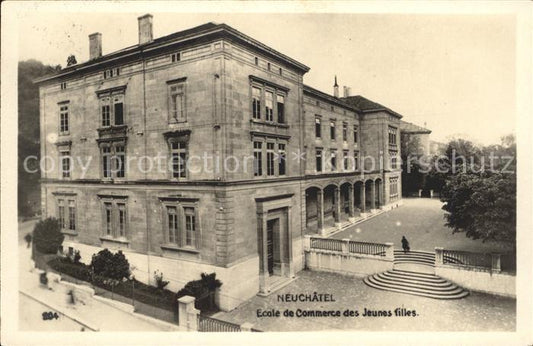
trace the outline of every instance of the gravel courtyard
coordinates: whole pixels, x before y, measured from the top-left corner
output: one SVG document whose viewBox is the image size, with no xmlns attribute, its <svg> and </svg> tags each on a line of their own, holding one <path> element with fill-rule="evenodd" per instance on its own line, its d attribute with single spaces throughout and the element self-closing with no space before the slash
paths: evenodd
<svg viewBox="0 0 533 346">
<path fill-rule="evenodd" d="M 509 245 L 496 242 L 484 242 L 468 238 L 462 233 L 452 234 L 452 230 L 445 226 L 444 212 L 442 208 L 442 203 L 438 199 L 420 198 L 403 198 L 404 205 L 356 225 L 350 227 L 334 235 L 330 238 L 375 242 L 393 242 L 396 248 L 401 248 L 401 239 L 404 234 L 409 241 L 412 250 L 434 251 L 437 246 L 452 250 L 460 250 L 476 252 L 505 252 L 509 250 Z"/>
<path fill-rule="evenodd" d="M 215 315 L 216 318 L 240 324 L 250 322 L 258 329 L 265 331 L 311 331 L 334 330 L 384 331 L 515 331 L 516 300 L 472 292 L 470 296 L 457 300 L 440 300 L 373 289 L 365 285 L 361 278 L 350 277 L 332 273 L 301 271 L 294 282 L 267 297 L 257 296 L 231 312 L 221 312 Z M 298 294 L 314 294 L 314 292 L 332 294 L 335 302 L 278 302 L 278 296 L 289 293 Z M 296 312 L 297 309 L 306 310 L 339 310 L 342 317 L 283 317 L 283 311 L 287 309 Z M 343 317 L 343 312 L 348 309 L 355 310 L 362 314 L 365 308 L 371 310 L 391 310 L 393 316 L 365 317 Z M 395 317 L 394 311 L 397 307 L 416 311 L 416 316 Z M 281 317 L 257 317 L 258 308 L 262 311 L 279 310 Z"/>
</svg>

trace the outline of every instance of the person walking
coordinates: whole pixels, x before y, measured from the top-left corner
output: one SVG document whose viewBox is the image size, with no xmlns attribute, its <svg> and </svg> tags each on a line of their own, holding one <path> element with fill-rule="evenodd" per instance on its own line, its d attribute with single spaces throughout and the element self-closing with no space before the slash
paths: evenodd
<svg viewBox="0 0 533 346">
<path fill-rule="evenodd" d="M 410 248 L 409 243 L 405 236 L 402 236 L 402 240 L 401 240 L 403 251 L 404 249 L 404 253 L 410 251 Z"/>
</svg>

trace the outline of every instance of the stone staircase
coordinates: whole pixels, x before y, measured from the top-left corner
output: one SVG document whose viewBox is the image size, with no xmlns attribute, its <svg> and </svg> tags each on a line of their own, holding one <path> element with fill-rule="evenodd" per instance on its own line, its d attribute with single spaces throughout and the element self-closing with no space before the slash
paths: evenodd
<svg viewBox="0 0 533 346">
<path fill-rule="evenodd" d="M 435 260 L 435 253 L 423 251 L 410 251 L 394 250 L 394 269 L 389 271 L 372 275 L 365 278 L 364 283 L 371 287 L 384 290 L 439 299 L 457 299 L 465 297 L 470 293 L 468 291 L 434 274 Z M 414 268 L 417 270 L 406 270 L 399 268 Z"/>
<path fill-rule="evenodd" d="M 372 275 L 365 278 L 364 283 L 371 287 L 384 290 L 439 299 L 457 299 L 465 297 L 470 293 L 468 291 L 434 274 L 424 273 L 395 269 L 384 272 Z"/>
<path fill-rule="evenodd" d="M 394 264 L 413 263 L 411 264 L 425 265 L 435 267 L 435 252 L 417 251 L 409 251 L 405 252 L 401 250 L 394 250 Z"/>
</svg>

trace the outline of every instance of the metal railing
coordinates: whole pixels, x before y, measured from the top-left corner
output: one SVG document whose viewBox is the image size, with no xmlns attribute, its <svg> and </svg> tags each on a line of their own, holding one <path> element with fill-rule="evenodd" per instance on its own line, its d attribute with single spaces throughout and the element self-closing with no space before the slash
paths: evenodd
<svg viewBox="0 0 533 346">
<path fill-rule="evenodd" d="M 386 255 L 386 250 L 387 246 L 385 244 L 350 241 L 348 244 L 348 248 L 350 253 L 354 253 L 372 255 L 380 256 L 385 257 Z"/>
<path fill-rule="evenodd" d="M 310 248 L 313 249 L 317 249 L 335 251 L 342 251 L 342 247 L 343 241 L 338 239 L 316 238 L 311 238 L 310 241 Z"/>
<path fill-rule="evenodd" d="M 492 258 L 491 254 L 483 253 L 475 253 L 463 251 L 449 250 L 443 250 L 443 264 L 451 264 L 478 267 L 488 268 L 492 268 Z"/>
<path fill-rule="evenodd" d="M 198 331 L 203 332 L 242 332 L 240 325 L 220 320 L 206 316 L 198 315 Z"/>
</svg>

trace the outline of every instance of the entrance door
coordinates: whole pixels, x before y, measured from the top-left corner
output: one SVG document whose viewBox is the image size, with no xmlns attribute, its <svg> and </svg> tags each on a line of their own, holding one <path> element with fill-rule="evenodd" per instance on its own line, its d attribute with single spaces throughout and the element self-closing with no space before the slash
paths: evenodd
<svg viewBox="0 0 533 346">
<path fill-rule="evenodd" d="M 267 220 L 267 255 L 268 271 L 269 275 L 273 275 L 274 273 L 274 229 L 279 219 L 275 219 L 271 220 Z"/>
</svg>

